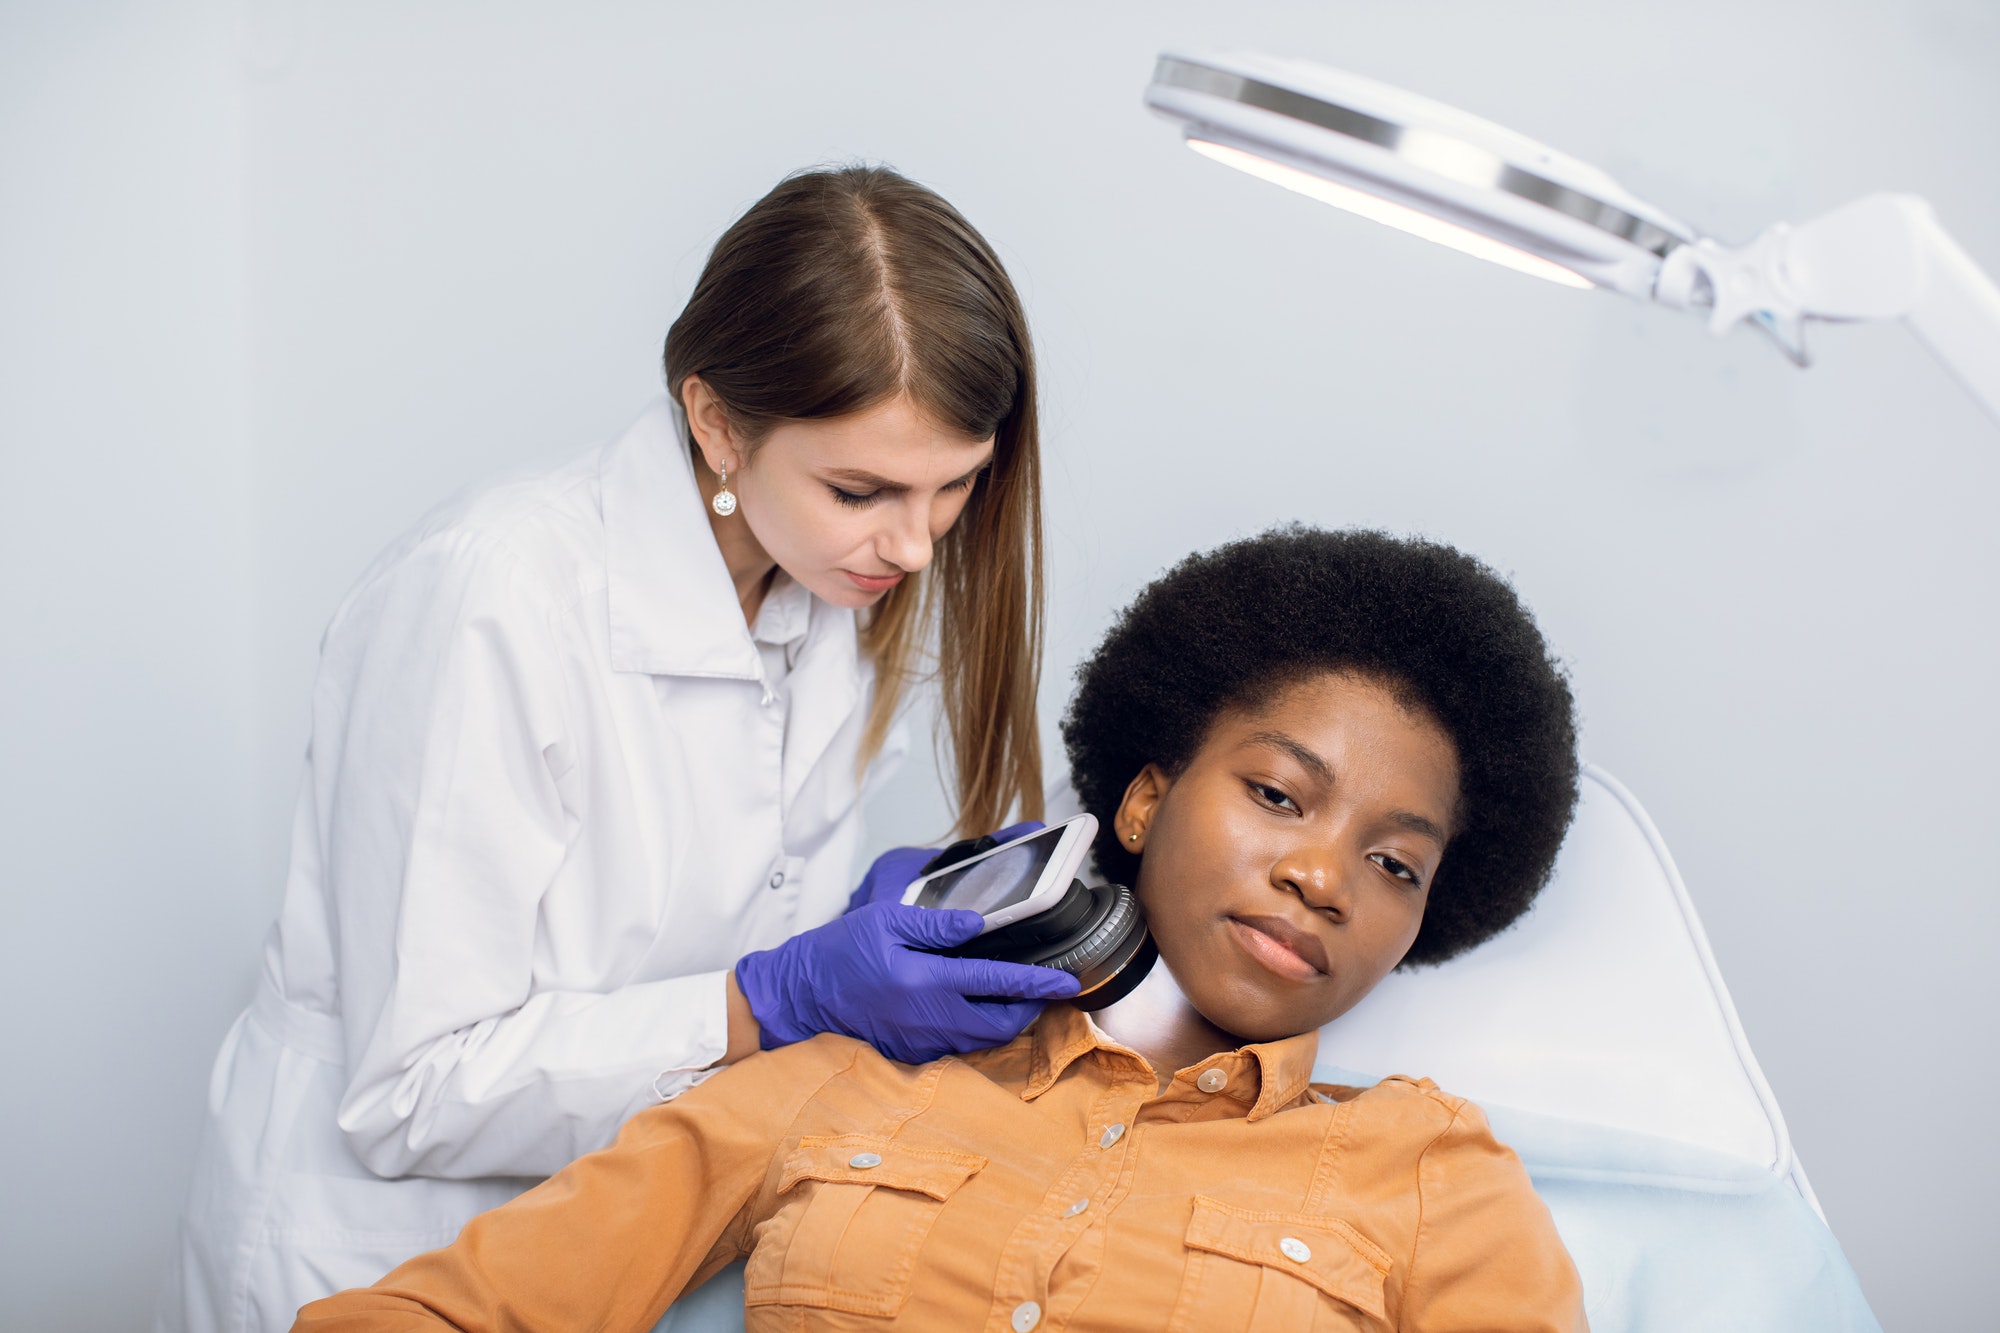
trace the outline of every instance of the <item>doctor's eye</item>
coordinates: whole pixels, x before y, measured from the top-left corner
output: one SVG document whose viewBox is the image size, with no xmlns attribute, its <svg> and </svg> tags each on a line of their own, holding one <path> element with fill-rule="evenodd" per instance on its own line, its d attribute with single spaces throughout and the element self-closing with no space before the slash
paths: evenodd
<svg viewBox="0 0 2000 1333">
<path fill-rule="evenodd" d="M 849 491 L 837 486 L 829 485 L 829 489 L 838 504 L 853 507 L 865 507 L 874 501 L 879 495 L 879 491 L 860 493 Z"/>
</svg>

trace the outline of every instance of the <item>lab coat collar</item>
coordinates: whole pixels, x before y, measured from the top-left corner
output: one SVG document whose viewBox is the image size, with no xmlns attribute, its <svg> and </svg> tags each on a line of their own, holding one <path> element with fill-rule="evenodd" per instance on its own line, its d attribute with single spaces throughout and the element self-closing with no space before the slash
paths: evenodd
<svg viewBox="0 0 2000 1333">
<path fill-rule="evenodd" d="M 810 591 L 779 569 L 766 593 L 751 632 L 754 643 L 775 646 L 790 645 L 804 638 L 809 628 L 812 606 Z"/>
<path fill-rule="evenodd" d="M 604 453 L 600 474 L 606 545 L 611 664 L 615 670 L 653 674 L 763 680 L 761 657 L 708 522 L 676 409 L 662 396 Z M 861 659 L 854 611 L 829 605 L 786 578 L 772 589 L 775 600 L 758 623 L 771 642 L 786 643 L 803 634 L 785 689 L 789 697 L 781 775 L 782 806 L 788 811 L 820 757 L 853 716 L 872 668 Z"/>
<path fill-rule="evenodd" d="M 860 654 L 855 614 L 806 594 L 806 599 L 783 614 L 796 616 L 800 605 L 810 608 L 803 638 L 784 687 L 789 699 L 782 765 L 783 806 L 789 811 L 814 766 L 843 728 L 849 725 L 865 693 L 864 682 L 872 677 L 872 666 Z M 743 624 L 739 610 L 736 624 Z"/>
<path fill-rule="evenodd" d="M 1203 1070 L 1220 1066 L 1229 1076 L 1227 1096 L 1249 1104 L 1244 1118 L 1255 1121 L 1296 1104 L 1308 1094 L 1318 1045 L 1317 1030 L 1277 1041 L 1250 1044 L 1180 1072 L 1193 1076 Z M 1027 1034 L 1031 1045 L 1029 1076 L 1021 1094 L 1024 1100 L 1033 1100 L 1054 1085 L 1068 1065 L 1085 1056 L 1136 1065 L 1148 1081 L 1154 1080 L 1154 1071 L 1141 1055 L 1104 1034 L 1087 1015 L 1070 1004 L 1050 1004 Z"/>
<path fill-rule="evenodd" d="M 761 663 L 725 564 L 709 526 L 676 410 L 663 395 L 604 453 L 600 474 L 607 560 L 611 663 L 614 669 L 652 674 L 758 679 Z"/>
</svg>

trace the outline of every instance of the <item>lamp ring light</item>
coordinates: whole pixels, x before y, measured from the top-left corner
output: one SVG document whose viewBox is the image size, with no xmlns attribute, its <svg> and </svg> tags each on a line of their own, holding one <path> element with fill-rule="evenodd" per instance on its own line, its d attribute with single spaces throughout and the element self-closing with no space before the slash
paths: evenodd
<svg viewBox="0 0 2000 1333">
<path fill-rule="evenodd" d="M 1717 334 L 1745 319 L 1767 332 L 1798 365 L 1805 366 L 1804 322 L 1901 318 L 1995 418 L 2000 418 L 2000 288 L 1941 227 L 1927 202 L 1913 195 L 1872 194 L 1799 226 L 1775 223 L 1745 246 L 1726 246 L 1632 194 L 1606 173 L 1525 136 L 1428 98 L 1342 70 L 1258 54 L 1196 55 L 1162 53 L 1144 100 L 1153 111 L 1180 125 L 1187 145 L 1206 156 L 1296 192 L 1522 272 L 1575 288 L 1602 287 L 1678 309 L 1704 311 Z"/>
<path fill-rule="evenodd" d="M 1436 130 L 1395 123 L 1350 106 L 1185 59 L 1163 57 L 1156 71 L 1154 85 L 1192 90 L 1300 121 L 1370 144 L 1476 188 L 1492 188 L 1554 210 L 1660 256 L 1689 239 L 1601 199 L 1518 167 L 1480 146 Z"/>
</svg>

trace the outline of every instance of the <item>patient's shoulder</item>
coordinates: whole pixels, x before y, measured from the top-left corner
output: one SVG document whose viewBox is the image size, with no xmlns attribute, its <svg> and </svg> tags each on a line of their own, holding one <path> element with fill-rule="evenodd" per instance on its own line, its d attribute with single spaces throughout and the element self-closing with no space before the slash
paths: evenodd
<svg viewBox="0 0 2000 1333">
<path fill-rule="evenodd" d="M 1310 1090 L 1321 1102 L 1349 1106 L 1351 1114 L 1380 1129 L 1393 1125 L 1436 1134 L 1456 1125 L 1478 1133 L 1489 1133 L 1483 1113 L 1472 1101 L 1446 1092 L 1429 1078 L 1394 1074 L 1371 1085 L 1313 1083 Z"/>
<path fill-rule="evenodd" d="M 820 1034 L 808 1040 L 753 1053 L 732 1064 L 702 1071 L 673 1089 L 661 1088 L 661 1103 L 641 1115 L 673 1106 L 684 1110 L 770 1102 L 779 1089 L 790 1095 L 778 1100 L 809 1099 L 812 1092 L 847 1075 L 873 1050 L 864 1043 L 837 1034 Z"/>
<path fill-rule="evenodd" d="M 784 1089 L 795 1098 L 808 1087 L 811 1093 L 799 1098 L 800 1108 L 815 1133 L 870 1132 L 929 1108 L 938 1098 L 940 1086 L 954 1075 L 970 1076 L 960 1061 L 949 1059 L 911 1065 L 883 1055 L 868 1043 L 839 1034 L 822 1033 L 805 1041 L 754 1055 L 710 1080 L 710 1085 L 732 1082 L 731 1095 L 755 1098 L 767 1090 Z"/>
</svg>

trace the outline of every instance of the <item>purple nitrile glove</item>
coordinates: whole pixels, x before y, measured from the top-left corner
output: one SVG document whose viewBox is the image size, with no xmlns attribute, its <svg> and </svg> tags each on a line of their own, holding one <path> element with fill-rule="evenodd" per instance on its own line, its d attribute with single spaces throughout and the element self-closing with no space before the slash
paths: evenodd
<svg viewBox="0 0 2000 1333">
<path fill-rule="evenodd" d="M 940 849 L 917 847 L 899 847 L 888 850 L 876 858 L 851 896 L 846 910 L 851 911 L 877 901 L 899 902 L 910 884 L 923 873 L 923 868 L 942 853 Z M 1029 820 L 1005 828 L 991 835 L 989 846 L 1003 843 L 1045 827 L 1041 821 Z"/>
<path fill-rule="evenodd" d="M 923 865 L 937 855 L 937 849 L 921 847 L 897 847 L 884 852 L 875 859 L 850 897 L 846 910 L 850 912 L 875 902 L 899 902 L 908 885 L 921 874 Z"/>
<path fill-rule="evenodd" d="M 952 947 L 974 938 L 984 926 L 979 913 L 874 903 L 790 939 L 775 949 L 747 954 L 735 964 L 736 981 L 761 1027 L 761 1045 L 767 1050 L 831 1031 L 862 1039 L 890 1058 L 916 1064 L 1012 1041 L 1037 1016 L 1046 1001 L 1074 996 L 1080 987 L 1075 976 L 1051 968 L 981 959 L 947 957 L 923 951 Z"/>
</svg>

